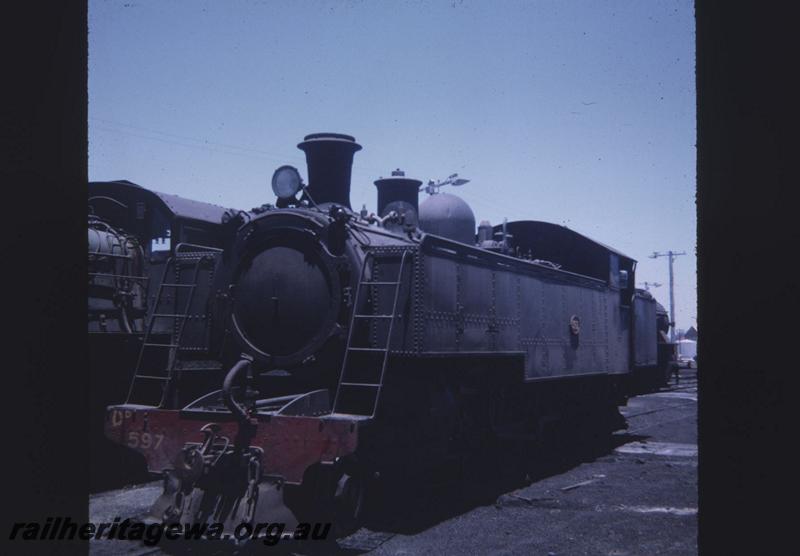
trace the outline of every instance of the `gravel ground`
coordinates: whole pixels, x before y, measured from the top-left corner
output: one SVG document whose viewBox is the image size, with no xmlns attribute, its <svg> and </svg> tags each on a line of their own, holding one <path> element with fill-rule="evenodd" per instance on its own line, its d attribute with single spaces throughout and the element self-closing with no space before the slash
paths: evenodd
<svg viewBox="0 0 800 556">
<path fill-rule="evenodd" d="M 614 435 L 609 442 L 570 455 L 544 466 L 531 466 L 526 459 L 509 453 L 490 463 L 479 463 L 462 482 L 434 486 L 404 485 L 386 496 L 392 503 L 352 536 L 333 543 L 281 543 L 271 550 L 259 543 L 246 553 L 255 553 L 371 555 L 454 554 L 606 555 L 611 556 L 689 555 L 697 553 L 697 403 L 696 370 L 682 370 L 681 382 L 663 391 L 633 398 L 622 411 L 629 423 L 628 429 Z M 116 516 L 141 516 L 160 491 L 160 482 L 93 495 L 89 511 L 93 522 L 111 521 Z M 156 554 L 164 552 L 127 541 L 92 541 L 89 551 L 94 556 L 117 554 Z M 190 553 L 232 553 L 197 543 L 180 543 L 191 546 Z"/>
</svg>

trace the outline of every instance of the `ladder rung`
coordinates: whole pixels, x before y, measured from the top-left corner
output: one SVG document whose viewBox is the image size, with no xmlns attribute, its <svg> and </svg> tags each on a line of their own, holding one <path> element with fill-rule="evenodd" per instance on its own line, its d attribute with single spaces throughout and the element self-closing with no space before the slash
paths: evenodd
<svg viewBox="0 0 800 556">
<path fill-rule="evenodd" d="M 355 314 L 354 317 L 359 318 L 392 318 L 395 316 L 393 315 L 388 315 L 382 314 L 378 315 L 364 314 Z"/>
<path fill-rule="evenodd" d="M 147 375 L 142 375 L 138 374 L 134 377 L 137 378 L 145 379 L 164 380 L 170 380 L 170 377 L 163 376 Z"/>
<path fill-rule="evenodd" d="M 178 344 L 169 344 L 149 343 L 144 343 L 143 346 L 154 347 L 169 347 L 171 348 L 178 347 Z"/>
<path fill-rule="evenodd" d="M 164 287 L 195 287 L 195 284 L 188 284 L 168 283 L 162 283 L 161 286 Z"/>
<path fill-rule="evenodd" d="M 165 314 L 153 313 L 151 316 L 154 318 L 186 318 L 187 315 L 177 314 Z"/>
<path fill-rule="evenodd" d="M 391 286 L 394 290 L 394 304 L 391 314 L 364 314 L 358 313 L 354 310 L 351 319 L 351 325 L 348 335 L 345 357 L 341 368 L 337 390 L 333 403 L 333 412 L 347 411 L 347 407 L 341 408 L 342 403 L 348 406 L 353 404 L 349 402 L 341 402 L 341 396 L 342 388 L 353 387 L 369 388 L 374 389 L 371 412 L 359 412 L 365 418 L 371 418 L 375 416 L 383 384 L 387 363 L 388 356 L 391 350 L 393 329 L 396 319 L 400 317 L 397 312 L 399 298 L 402 288 L 406 258 L 410 251 L 403 251 L 399 256 L 390 258 L 397 258 L 400 262 L 396 280 L 365 280 L 365 275 L 371 256 L 375 261 L 379 260 L 380 255 L 372 252 L 366 254 L 361 270 L 356 297 L 358 303 L 358 293 L 362 286 Z M 383 360 L 378 381 L 371 383 L 359 382 L 350 382 L 346 380 L 348 373 L 348 357 L 351 352 L 371 352 L 381 354 Z M 389 327 L 385 346 L 380 348 L 374 347 L 352 347 L 354 324 L 356 318 L 365 319 L 389 319 Z"/>
</svg>

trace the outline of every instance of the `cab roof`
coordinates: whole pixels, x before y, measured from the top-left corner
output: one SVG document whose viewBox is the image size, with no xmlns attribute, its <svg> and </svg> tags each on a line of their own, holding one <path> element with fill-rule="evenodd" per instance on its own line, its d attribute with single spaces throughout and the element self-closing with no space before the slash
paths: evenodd
<svg viewBox="0 0 800 556">
<path fill-rule="evenodd" d="M 221 223 L 223 214 L 229 209 L 217 205 L 184 198 L 176 195 L 163 193 L 151 190 L 126 180 L 118 180 L 114 181 L 101 181 L 89 182 L 89 196 L 106 194 L 115 197 L 120 194 L 124 197 L 142 197 L 147 198 L 159 204 L 175 218 L 189 219 L 216 224 Z"/>
</svg>

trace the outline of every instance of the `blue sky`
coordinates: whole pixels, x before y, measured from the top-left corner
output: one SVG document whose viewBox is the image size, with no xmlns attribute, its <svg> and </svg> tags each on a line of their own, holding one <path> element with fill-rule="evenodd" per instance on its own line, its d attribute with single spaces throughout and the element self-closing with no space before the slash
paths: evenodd
<svg viewBox="0 0 800 556">
<path fill-rule="evenodd" d="M 156 190 L 245 210 L 274 200 L 268 182 L 276 166 L 293 163 L 306 176 L 304 156 L 295 146 L 307 133 L 329 131 L 352 134 L 364 148 L 354 156 L 352 206 L 375 208 L 374 180 L 399 167 L 420 180 L 443 178 L 454 172 L 472 181 L 454 192 L 470 203 L 478 220 L 529 219 L 557 222 L 614 247 L 638 260 L 637 282 L 660 282 L 653 294 L 668 306 L 667 260 L 647 258 L 654 251 L 687 251 L 675 264 L 677 327 L 696 325 L 696 268 L 694 18 L 692 2 L 626 1 L 601 2 L 452 0 L 384 1 L 245 1 L 89 0 L 89 175 L 92 180 L 127 179 Z"/>
</svg>

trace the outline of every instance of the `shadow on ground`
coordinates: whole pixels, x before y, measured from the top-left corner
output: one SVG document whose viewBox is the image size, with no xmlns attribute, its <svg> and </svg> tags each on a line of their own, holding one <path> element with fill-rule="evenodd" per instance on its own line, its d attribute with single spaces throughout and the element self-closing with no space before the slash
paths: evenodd
<svg viewBox="0 0 800 556">
<path fill-rule="evenodd" d="M 400 482 L 385 486 L 374 494 L 365 526 L 371 530 L 411 535 L 421 532 L 439 523 L 468 512 L 477 507 L 495 504 L 500 496 L 549 477 L 562 474 L 577 466 L 611 454 L 616 447 L 649 437 L 622 433 L 599 439 L 584 440 L 555 452 L 541 452 L 507 442 L 468 460 L 461 471 L 450 470 L 449 477 L 444 476 Z"/>
</svg>

